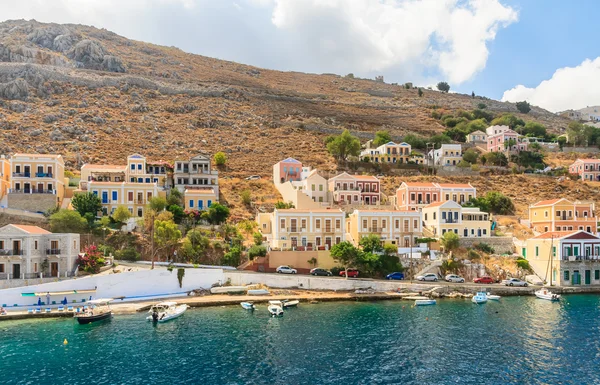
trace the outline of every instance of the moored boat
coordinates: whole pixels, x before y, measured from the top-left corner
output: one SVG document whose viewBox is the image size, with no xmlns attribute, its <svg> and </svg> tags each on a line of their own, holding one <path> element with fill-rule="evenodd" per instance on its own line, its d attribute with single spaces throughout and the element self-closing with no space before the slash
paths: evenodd
<svg viewBox="0 0 600 385">
<path fill-rule="evenodd" d="M 269 293 L 269 291 L 265 289 L 251 289 L 247 291 L 248 296 L 249 295 L 268 295 Z"/>
<path fill-rule="evenodd" d="M 163 302 L 153 305 L 149 311 L 150 315 L 145 318 L 149 321 L 161 323 L 174 319 L 182 315 L 187 310 L 189 306 L 185 304 L 179 305 L 175 302 L 170 301 L 168 302 Z"/>
<path fill-rule="evenodd" d="M 428 299 L 424 300 L 423 299 L 419 300 L 415 300 L 414 306 L 421 306 L 434 305 L 438 302 L 436 300 L 432 299 Z"/>
<path fill-rule="evenodd" d="M 282 303 L 284 309 L 286 308 L 297 307 L 298 303 L 299 305 L 299 300 L 283 300 Z"/>
<path fill-rule="evenodd" d="M 284 316 L 283 315 L 284 312 L 281 306 L 275 304 L 271 304 L 268 306 L 268 310 L 272 317 Z"/>
<path fill-rule="evenodd" d="M 501 298 L 502 297 L 498 295 L 494 295 L 488 292 L 486 295 L 488 300 L 492 300 L 499 301 Z"/>
<path fill-rule="evenodd" d="M 544 288 L 534 292 L 537 298 L 553 301 L 559 301 L 561 297 L 559 294 L 556 294 L 551 292 Z"/>
<path fill-rule="evenodd" d="M 488 298 L 486 292 L 478 292 L 472 297 L 471 301 L 476 304 L 482 304 L 487 302 L 488 300 Z"/>
<path fill-rule="evenodd" d="M 106 320 L 112 318 L 112 311 L 110 308 L 109 303 L 114 299 L 110 298 L 102 298 L 100 299 L 92 300 L 87 303 L 89 307 L 81 312 L 74 315 L 74 317 L 78 322 L 80 324 L 87 324 L 100 321 Z"/>
<path fill-rule="evenodd" d="M 243 308 L 247 310 L 254 310 L 256 309 L 255 305 L 251 302 L 241 302 L 240 304 L 242 307 Z"/>
</svg>

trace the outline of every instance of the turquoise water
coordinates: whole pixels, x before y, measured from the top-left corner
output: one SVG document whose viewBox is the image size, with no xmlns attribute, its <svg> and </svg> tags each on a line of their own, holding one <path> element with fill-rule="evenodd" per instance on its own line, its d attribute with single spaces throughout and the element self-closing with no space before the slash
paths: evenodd
<svg viewBox="0 0 600 385">
<path fill-rule="evenodd" d="M 456 384 L 596 384 L 600 383 L 600 296 L 576 295 L 557 304 L 528 297 L 505 298 L 499 303 L 491 302 L 477 306 L 463 300 L 441 300 L 437 306 L 413 308 L 407 302 L 337 303 L 301 304 L 299 308 L 288 310 L 282 318 L 269 318 L 264 304 L 252 314 L 238 307 L 191 309 L 182 317 L 169 323 L 153 326 L 144 320 L 145 314 L 117 315 L 110 321 L 97 325 L 78 325 L 71 319 L 0 322 L 0 384 Z M 63 347 L 65 337 L 69 343 Z"/>
</svg>

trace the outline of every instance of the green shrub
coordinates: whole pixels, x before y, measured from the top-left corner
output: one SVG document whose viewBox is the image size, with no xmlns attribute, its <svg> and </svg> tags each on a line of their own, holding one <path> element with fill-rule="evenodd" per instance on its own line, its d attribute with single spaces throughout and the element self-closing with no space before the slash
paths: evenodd
<svg viewBox="0 0 600 385">
<path fill-rule="evenodd" d="M 267 250 L 265 246 L 259 245 L 253 245 L 248 251 L 248 256 L 250 260 L 252 260 L 257 257 L 262 257 L 266 256 L 267 252 Z"/>
<path fill-rule="evenodd" d="M 122 250 L 116 251 L 115 255 L 116 255 L 117 259 L 129 261 L 135 261 L 139 260 L 140 256 L 136 249 L 132 248 L 127 248 Z"/>
<path fill-rule="evenodd" d="M 518 258 L 516 261 L 517 266 L 522 270 L 527 271 L 532 271 L 531 267 L 529 263 L 530 262 L 525 259 L 521 258 Z"/>
<path fill-rule="evenodd" d="M 493 254 L 495 252 L 494 248 L 487 244 L 482 242 L 474 244 L 474 248 L 478 250 L 489 254 Z"/>
</svg>

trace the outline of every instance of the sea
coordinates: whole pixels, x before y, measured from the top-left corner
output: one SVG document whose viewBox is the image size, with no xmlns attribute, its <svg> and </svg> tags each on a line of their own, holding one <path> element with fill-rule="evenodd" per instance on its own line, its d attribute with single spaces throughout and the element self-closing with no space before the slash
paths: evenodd
<svg viewBox="0 0 600 385">
<path fill-rule="evenodd" d="M 189 309 L 183 316 L 167 323 L 155 325 L 145 320 L 146 314 L 116 315 L 110 320 L 99 324 L 79 325 L 71 318 L 0 322 L 0 384 L 347 384 L 600 384 L 600 295 L 568 295 L 557 303 L 526 297 L 509 297 L 479 305 L 461 299 L 439 300 L 436 306 L 415 307 L 408 301 L 301 303 L 298 308 L 286 310 L 282 318 L 271 318 L 265 305 L 258 305 L 254 312 L 247 311 L 238 306 Z"/>
</svg>

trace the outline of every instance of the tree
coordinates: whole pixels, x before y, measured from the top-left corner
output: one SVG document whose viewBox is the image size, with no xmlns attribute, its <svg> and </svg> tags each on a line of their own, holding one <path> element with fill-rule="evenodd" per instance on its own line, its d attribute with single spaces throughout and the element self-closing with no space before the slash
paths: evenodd
<svg viewBox="0 0 600 385">
<path fill-rule="evenodd" d="M 225 206 L 218 203 L 213 203 L 208 210 L 207 218 L 209 222 L 214 225 L 219 225 L 226 221 L 230 214 L 229 208 Z"/>
<path fill-rule="evenodd" d="M 346 129 L 338 136 L 334 137 L 334 139 L 327 144 L 327 148 L 331 155 L 335 157 L 339 161 L 346 161 L 349 156 L 358 156 L 360 153 L 360 143 L 359 139 L 354 136 Z"/>
<path fill-rule="evenodd" d="M 78 213 L 80 212 L 64 209 L 62 209 L 50 216 L 49 220 L 50 224 L 50 228 L 52 232 L 59 233 L 81 233 L 85 232 L 88 228 L 88 222 Z"/>
<path fill-rule="evenodd" d="M 183 209 L 180 205 L 174 204 L 169 206 L 168 205 L 167 211 L 171 212 L 176 223 L 179 223 L 184 216 L 185 214 Z"/>
<path fill-rule="evenodd" d="M 584 125 L 579 122 L 573 121 L 569 123 L 567 130 L 568 141 L 574 145 L 582 145 L 586 144 L 586 138 L 584 130 Z"/>
<path fill-rule="evenodd" d="M 382 145 L 391 141 L 392 141 L 391 137 L 388 131 L 377 131 L 374 138 L 373 143 L 374 146 L 378 147 Z"/>
<path fill-rule="evenodd" d="M 92 220 L 96 217 L 97 213 L 102 210 L 102 206 L 100 198 L 96 195 L 90 192 L 86 193 L 79 193 L 74 195 L 71 201 L 73 208 L 79 213 L 81 217 L 85 217 L 87 213 L 92 213 Z"/>
<path fill-rule="evenodd" d="M 383 247 L 382 246 L 380 237 L 374 234 L 369 235 L 361 238 L 359 244 L 364 252 L 369 253 L 377 253 L 383 251 Z"/>
<path fill-rule="evenodd" d="M 447 231 L 441 238 L 440 241 L 443 247 L 445 252 L 449 252 L 459 247 L 459 239 L 458 235 L 451 231 Z"/>
<path fill-rule="evenodd" d="M 516 106 L 519 112 L 526 114 L 531 111 L 531 107 L 529 103 L 526 101 L 516 102 Z"/>
<path fill-rule="evenodd" d="M 405 136 L 404 135 L 403 141 L 411 145 L 412 148 L 421 149 L 425 149 L 426 147 L 426 140 L 413 134 L 409 134 Z"/>
<path fill-rule="evenodd" d="M 472 149 L 469 149 L 463 153 L 463 160 L 470 163 L 471 164 L 476 164 L 479 156 L 479 153 L 476 151 Z"/>
<path fill-rule="evenodd" d="M 95 274 L 100 271 L 101 267 L 105 265 L 105 260 L 102 254 L 95 245 L 89 245 L 84 248 L 84 252 L 78 256 L 76 263 L 80 269 L 89 273 Z"/>
<path fill-rule="evenodd" d="M 485 166 L 486 163 L 490 165 L 497 166 L 504 166 L 508 165 L 508 160 L 505 154 L 501 152 L 490 152 L 482 156 L 482 162 Z"/>
<path fill-rule="evenodd" d="M 473 90 L 471 95 L 474 100 L 475 97 L 475 93 Z"/>
<path fill-rule="evenodd" d="M 480 108 L 472 111 L 472 112 L 474 119 L 484 119 L 486 122 L 490 122 L 494 119 L 494 115 L 490 112 Z M 485 107 L 484 103 L 479 106 L 483 105 Z"/>
<path fill-rule="evenodd" d="M 423 94 L 422 88 L 418 88 L 418 96 L 421 97 L 422 97 L 424 93 Z"/>
<path fill-rule="evenodd" d="M 289 209 L 294 208 L 294 206 L 292 202 L 286 203 L 281 201 L 277 201 L 274 206 L 275 206 L 276 209 Z"/>
<path fill-rule="evenodd" d="M 249 236 L 254 232 L 258 225 L 255 221 L 249 220 L 243 220 L 237 224 L 238 229 L 242 232 Z"/>
<path fill-rule="evenodd" d="M 437 84 L 437 88 L 438 90 L 446 93 L 449 92 L 450 88 L 449 84 L 446 82 L 440 82 L 438 83 Z"/>
<path fill-rule="evenodd" d="M 541 124 L 536 122 L 530 121 L 525 124 L 525 125 L 520 131 L 522 135 L 537 137 L 541 138 L 546 137 L 547 131 L 546 127 L 545 126 Z"/>
<path fill-rule="evenodd" d="M 154 241 L 156 245 L 154 250 L 153 261 L 155 256 L 162 252 L 168 257 L 174 251 L 182 236 L 181 232 L 173 221 L 164 221 L 156 220 L 154 223 Z"/>
<path fill-rule="evenodd" d="M 265 246 L 260 245 L 252 245 L 248 251 L 248 257 L 251 261 L 252 260 L 257 257 L 262 257 L 266 256 L 267 252 L 267 250 Z"/>
<path fill-rule="evenodd" d="M 232 247 L 229 252 L 228 252 L 224 255 L 222 259 L 222 263 L 223 265 L 236 267 L 240 265 L 241 259 L 241 251 L 239 247 Z"/>
<path fill-rule="evenodd" d="M 559 136 L 557 140 L 560 150 L 562 151 L 567 141 L 566 137 L 562 136 Z"/>
<path fill-rule="evenodd" d="M 361 251 L 351 243 L 346 241 L 340 243 L 333 245 L 330 252 L 331 256 L 335 261 L 339 263 L 344 267 L 346 279 L 348 275 L 347 272 L 348 268 L 354 266 L 359 265 Z"/>
<path fill-rule="evenodd" d="M 220 152 L 215 153 L 213 157 L 213 160 L 216 166 L 223 166 L 225 165 L 227 161 L 227 157 L 225 153 L 220 151 Z"/>
<path fill-rule="evenodd" d="M 515 207 L 511 199 L 500 192 L 496 191 L 489 191 L 485 196 L 485 200 L 487 201 L 490 213 L 501 215 L 514 215 Z"/>
<path fill-rule="evenodd" d="M 157 212 L 159 212 L 164 211 L 168 204 L 166 199 L 163 197 L 157 196 L 150 198 L 148 205 L 149 208 Z"/>
<path fill-rule="evenodd" d="M 177 205 L 181 206 L 183 201 L 182 202 L 183 197 L 182 193 L 176 188 L 172 188 L 167 198 L 167 207 L 171 206 L 172 205 Z"/>
<path fill-rule="evenodd" d="M 117 207 L 112 215 L 112 217 L 116 222 L 123 223 L 127 222 L 128 219 L 131 218 L 131 214 L 126 206 L 122 205 L 121 205 Z"/>
<path fill-rule="evenodd" d="M 537 142 L 532 142 L 534 143 L 530 143 L 528 148 L 536 152 L 540 152 L 542 150 L 542 146 Z"/>
<path fill-rule="evenodd" d="M 512 138 L 504 142 L 504 147 L 509 150 L 517 144 L 517 140 Z"/>
<path fill-rule="evenodd" d="M 514 130 L 515 128 L 519 126 L 525 126 L 525 122 L 521 119 L 511 114 L 506 114 L 492 120 L 491 123 L 493 125 L 506 125 L 510 127 L 510 128 Z"/>
<path fill-rule="evenodd" d="M 193 263 L 199 263 L 201 259 L 210 245 L 210 241 L 208 237 L 204 236 L 201 231 L 197 229 L 193 229 L 188 232 L 182 243 L 181 252 L 182 257 L 189 261 Z"/>
<path fill-rule="evenodd" d="M 477 108 L 482 110 L 487 108 L 487 105 L 484 103 L 478 103 L 477 106 Z"/>
<path fill-rule="evenodd" d="M 262 245 L 263 241 L 263 237 L 262 233 L 258 232 L 255 232 L 253 235 L 254 244 L 259 246 Z"/>
<path fill-rule="evenodd" d="M 250 190 L 246 189 L 240 193 L 240 198 L 243 204 L 247 206 L 249 206 L 251 203 L 251 194 Z"/>
</svg>

